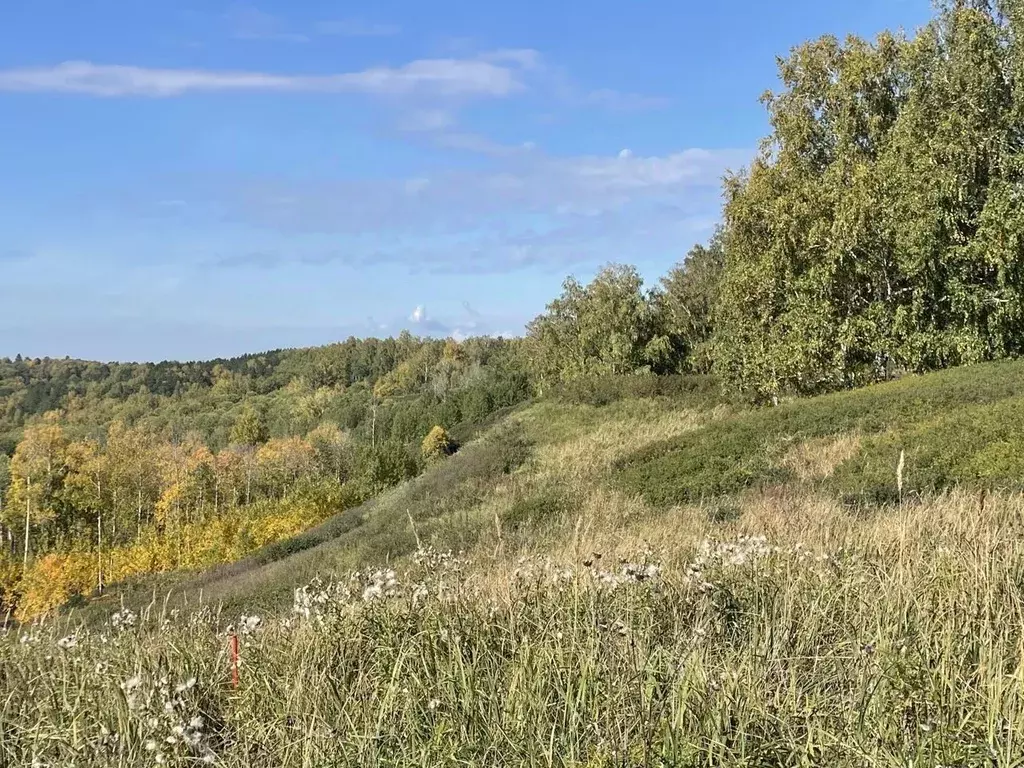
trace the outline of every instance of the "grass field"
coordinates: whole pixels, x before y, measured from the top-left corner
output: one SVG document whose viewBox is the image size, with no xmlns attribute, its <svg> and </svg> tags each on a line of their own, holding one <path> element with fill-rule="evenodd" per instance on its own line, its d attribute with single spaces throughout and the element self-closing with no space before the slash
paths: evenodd
<svg viewBox="0 0 1024 768">
<path fill-rule="evenodd" d="M 1024 393 L 1024 365 L 999 363 L 756 411 L 711 401 L 701 392 L 588 391 L 528 404 L 425 475 L 284 545 L 211 573 L 137 585 L 37 626 L 13 628 L 0 638 L 0 765 L 439 766 L 1024 766 L 1024 475 L 1013 468 L 1024 450 L 1015 403 Z M 239 686 L 232 687 L 228 626 L 240 633 Z M 713 483 L 736 462 L 745 473 Z"/>
</svg>

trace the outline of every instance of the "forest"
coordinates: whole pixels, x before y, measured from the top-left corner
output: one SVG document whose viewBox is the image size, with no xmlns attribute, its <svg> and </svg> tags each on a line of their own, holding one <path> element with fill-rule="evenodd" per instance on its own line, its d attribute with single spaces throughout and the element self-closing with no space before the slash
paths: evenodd
<svg viewBox="0 0 1024 768">
<path fill-rule="evenodd" d="M 327 347 L 274 351 L 209 362 L 108 363 L 16 357 L 0 360 L 0 593 L 6 610 L 30 617 L 133 576 L 233 561 L 269 542 L 287 538 L 418 474 L 453 451 L 492 418 L 524 402 L 616 376 L 640 383 L 685 375 L 725 399 L 764 405 L 950 367 L 1019 356 L 1024 342 L 1024 2 L 956 1 L 941 4 L 932 21 L 913 36 L 886 32 L 874 40 L 826 37 L 800 45 L 779 61 L 779 89 L 762 97 L 772 129 L 750 166 L 724 179 L 721 224 L 707 243 L 695 246 L 652 288 L 629 264 L 610 264 L 586 284 L 569 277 L 560 294 L 516 339 L 352 339 Z"/>
</svg>

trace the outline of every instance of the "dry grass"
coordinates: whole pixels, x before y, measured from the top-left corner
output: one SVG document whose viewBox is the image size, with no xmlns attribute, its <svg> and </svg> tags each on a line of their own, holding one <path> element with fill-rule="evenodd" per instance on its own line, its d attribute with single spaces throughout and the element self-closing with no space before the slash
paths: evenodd
<svg viewBox="0 0 1024 768">
<path fill-rule="evenodd" d="M 649 515 L 627 526 L 580 522 L 565 525 L 562 546 L 501 568 L 487 555 L 458 572 L 413 567 L 397 576 L 394 597 L 363 601 L 366 583 L 390 577 L 367 574 L 330 596 L 314 617 L 285 624 L 270 622 L 242 640 L 242 684 L 231 689 L 221 626 L 230 619 L 204 614 L 162 622 L 158 614 L 127 631 L 80 632 L 69 648 L 57 643 L 74 629 L 58 626 L 26 630 L 28 642 L 0 635 L 1 765 L 117 766 L 190 765 L 212 754 L 211 764 L 242 768 L 337 766 L 673 766 L 895 768 L 910 766 L 1019 766 L 1024 753 L 1024 602 L 1019 585 L 1024 566 L 1024 497 L 952 493 L 862 517 L 814 494 L 777 489 L 744 497 L 736 521 L 715 525 L 698 506 Z M 662 566 L 643 581 L 623 577 L 617 557 Z M 602 550 L 602 558 L 586 566 L 578 560 L 591 548 Z"/>
<path fill-rule="evenodd" d="M 781 465 L 793 472 L 800 481 L 807 483 L 823 480 L 831 476 L 838 466 L 858 453 L 863 441 L 859 434 L 846 434 L 838 437 L 827 437 L 805 440 L 793 446 L 782 458 Z"/>
</svg>

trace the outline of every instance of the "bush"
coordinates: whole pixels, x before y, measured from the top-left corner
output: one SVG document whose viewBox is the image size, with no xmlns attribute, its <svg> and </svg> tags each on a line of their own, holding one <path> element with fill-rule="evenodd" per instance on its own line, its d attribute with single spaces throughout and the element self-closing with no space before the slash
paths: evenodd
<svg viewBox="0 0 1024 768">
<path fill-rule="evenodd" d="M 446 457 L 450 455 L 455 451 L 456 447 L 445 429 L 439 425 L 432 428 L 423 441 L 421 445 L 421 453 L 423 460 L 428 462 L 438 460 Z"/>
<path fill-rule="evenodd" d="M 661 376 L 639 374 L 633 375 L 583 377 L 560 385 L 553 393 L 554 398 L 567 403 L 589 405 L 600 407 L 625 399 L 665 397 L 675 400 L 689 401 L 695 407 L 707 407 L 724 401 L 719 383 L 714 377 L 702 375 L 669 375 Z"/>
<path fill-rule="evenodd" d="M 545 488 L 527 496 L 517 499 L 502 516 L 502 526 L 508 532 L 513 533 L 557 520 L 565 514 L 571 506 L 569 498 L 563 489 L 555 488 Z"/>
<path fill-rule="evenodd" d="M 903 495 L 924 493 L 956 486 L 996 489 L 1019 489 L 1024 487 L 1024 396 L 989 405 L 972 406 L 940 414 L 926 421 L 900 425 L 866 441 L 859 454 L 839 467 L 829 486 L 845 500 L 876 503 L 897 501 L 896 469 L 900 454 L 904 452 Z"/>
</svg>

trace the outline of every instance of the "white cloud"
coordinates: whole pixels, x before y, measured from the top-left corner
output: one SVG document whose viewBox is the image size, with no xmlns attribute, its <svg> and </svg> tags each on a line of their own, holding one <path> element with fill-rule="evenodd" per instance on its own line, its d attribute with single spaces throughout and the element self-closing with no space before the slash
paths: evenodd
<svg viewBox="0 0 1024 768">
<path fill-rule="evenodd" d="M 513 63 L 524 69 L 536 69 L 541 68 L 544 64 L 542 55 L 537 51 L 533 49 L 499 49 L 492 51 L 483 53 L 480 57 L 484 60 L 499 63 Z"/>
<path fill-rule="evenodd" d="M 425 322 L 427 318 L 425 307 L 422 305 L 418 305 L 411 314 L 409 318 L 410 321 L 417 324 L 421 324 Z"/>
<path fill-rule="evenodd" d="M 105 97 L 141 96 L 170 97 L 192 92 L 259 91 L 286 91 L 349 92 L 388 95 L 424 94 L 428 95 L 501 97 L 523 90 L 525 86 L 516 67 L 503 65 L 479 59 L 425 59 L 413 61 L 401 67 L 378 67 L 350 73 L 319 75 L 286 75 L 247 71 L 222 71 L 191 69 L 162 69 L 123 65 L 105 65 L 82 61 L 71 61 L 48 67 L 35 67 L 0 70 L 0 91 L 73 93 Z"/>
<path fill-rule="evenodd" d="M 456 122 L 455 116 L 449 110 L 437 109 L 419 109 L 408 112 L 400 117 L 397 127 L 402 131 L 416 133 L 438 131 L 451 128 Z"/>
<path fill-rule="evenodd" d="M 437 131 L 430 136 L 433 143 L 440 147 L 496 157 L 507 157 L 529 151 L 527 147 L 520 145 L 514 146 L 500 143 L 479 134 L 463 131 Z"/>
<path fill-rule="evenodd" d="M 323 36 L 356 37 L 377 37 L 398 35 L 400 30 L 396 25 L 370 22 L 357 19 L 346 19 L 328 20 L 317 22 L 307 31 L 296 32 L 282 19 L 246 3 L 239 2 L 231 5 L 225 15 L 232 36 L 237 39 L 303 43 L 309 42 L 314 35 Z"/>
</svg>

